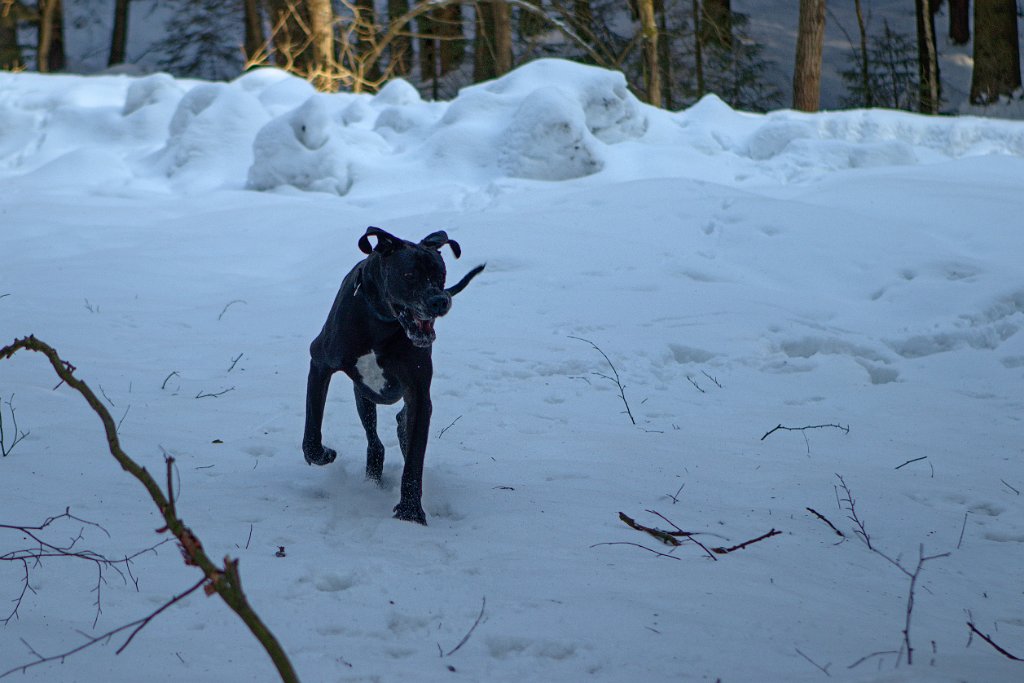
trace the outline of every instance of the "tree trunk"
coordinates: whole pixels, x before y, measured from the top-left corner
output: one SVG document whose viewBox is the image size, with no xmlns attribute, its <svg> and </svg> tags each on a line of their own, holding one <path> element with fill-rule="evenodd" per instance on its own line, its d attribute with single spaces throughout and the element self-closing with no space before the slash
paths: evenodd
<svg viewBox="0 0 1024 683">
<path fill-rule="evenodd" d="M 439 29 L 443 38 L 440 43 L 439 61 L 440 73 L 444 75 L 458 68 L 461 64 L 466 51 L 465 38 L 462 20 L 462 4 L 455 4 L 438 9 L 440 20 Z M 508 44 L 511 45 L 511 28 L 507 4 L 502 6 L 505 10 L 505 26 L 508 36 Z"/>
<path fill-rule="evenodd" d="M 799 23 L 797 41 L 796 60 L 793 85 L 793 108 L 801 111 L 814 112 L 819 111 L 820 95 L 820 82 L 826 11 L 826 0 L 800 0 Z"/>
<path fill-rule="evenodd" d="M 703 0 L 702 7 L 702 16 L 700 24 L 700 37 L 704 45 L 715 45 L 723 47 L 730 47 L 732 43 L 732 21 L 731 0 Z"/>
<path fill-rule="evenodd" d="M 462 21 L 462 9 L 459 3 L 431 10 L 417 19 L 420 38 L 420 61 L 421 77 L 423 81 L 433 80 L 434 99 L 438 97 L 438 78 L 459 67 L 465 54 L 465 42 Z"/>
<path fill-rule="evenodd" d="M 334 53 L 334 16 L 330 0 L 305 0 L 308 8 L 310 38 L 311 64 L 313 76 L 312 83 L 320 91 L 331 92 L 337 90 L 337 63 Z"/>
<path fill-rule="evenodd" d="M 124 63 L 125 59 L 129 13 L 130 0 L 116 0 L 115 4 L 114 17 L 111 41 L 111 46 L 108 61 L 108 66 L 113 66 Z"/>
<path fill-rule="evenodd" d="M 397 76 L 406 76 L 411 70 L 413 53 L 412 40 L 409 36 L 401 35 L 394 39 L 389 48 L 389 60 L 391 73 Z M 409 0 L 388 0 L 388 14 L 390 24 L 410 10 Z"/>
<path fill-rule="evenodd" d="M 661 107 L 662 103 L 661 71 L 659 63 L 658 32 L 653 0 L 639 0 L 637 2 L 642 32 L 644 84 L 647 103 Z"/>
<path fill-rule="evenodd" d="M 929 0 L 915 0 L 917 31 L 919 86 L 919 112 L 927 114 L 938 114 L 940 103 L 940 91 L 937 52 L 934 27 L 934 15 L 930 6 L 933 3 Z"/>
<path fill-rule="evenodd" d="M 503 3 L 483 2 L 476 5 L 477 9 L 476 39 L 474 47 L 474 66 L 473 81 L 478 82 L 501 76 L 509 71 L 512 63 L 511 20 L 509 6 Z"/>
<path fill-rule="evenodd" d="M 956 45 L 962 45 L 966 44 L 970 41 L 969 8 L 969 0 L 949 0 L 949 37 L 952 43 Z"/>
<path fill-rule="evenodd" d="M 16 70 L 24 66 L 17 35 L 18 7 L 0 4 L 0 69 Z"/>
<path fill-rule="evenodd" d="M 659 36 L 658 49 L 661 68 L 661 79 L 664 102 L 664 107 L 669 110 L 674 109 L 672 82 L 672 62 L 670 34 L 668 28 L 668 19 L 664 1 L 660 1 L 655 9 L 658 15 L 659 29 Z"/>
<path fill-rule="evenodd" d="M 692 0 L 692 15 L 694 35 L 694 52 L 695 66 L 696 88 L 696 95 L 699 100 L 704 96 L 706 89 L 704 77 L 703 50 L 700 34 L 701 19 L 700 14 L 700 4 L 699 0 Z"/>
<path fill-rule="evenodd" d="M 246 60 L 259 60 L 268 49 L 263 27 L 263 22 L 259 0 L 244 0 L 243 6 L 244 14 L 244 48 Z M 127 0 L 118 0 L 119 3 Z"/>
<path fill-rule="evenodd" d="M 858 24 L 861 62 L 860 67 L 861 87 L 863 91 L 864 99 L 863 106 L 870 108 L 875 106 L 874 92 L 871 86 L 869 65 L 868 38 L 861 0 L 855 0 L 855 11 Z"/>
<path fill-rule="evenodd" d="M 41 73 L 48 73 L 62 70 L 65 65 L 63 30 L 63 13 L 61 0 L 39 0 L 39 9 L 37 51 L 37 70 Z"/>
<path fill-rule="evenodd" d="M 1015 0 L 977 0 L 974 4 L 974 62 L 970 98 L 971 103 L 982 105 L 995 102 L 1002 96 L 1008 96 L 1021 87 L 1019 43 Z"/>
</svg>

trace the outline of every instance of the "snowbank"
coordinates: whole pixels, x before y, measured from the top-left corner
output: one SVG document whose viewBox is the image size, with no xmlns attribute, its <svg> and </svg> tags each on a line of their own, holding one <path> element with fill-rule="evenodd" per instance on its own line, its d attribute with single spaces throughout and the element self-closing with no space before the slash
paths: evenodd
<svg viewBox="0 0 1024 683">
<path fill-rule="evenodd" d="M 275 69 L 259 69 L 227 84 L 177 81 L 162 73 L 138 79 L 125 76 L 82 77 L 0 74 L 0 175 L 13 178 L 35 171 L 35 183 L 53 173 L 54 182 L 90 184 L 91 178 L 74 172 L 75 157 L 59 160 L 73 150 L 99 150 L 110 157 L 121 183 L 152 188 L 162 185 L 198 191 L 221 187 L 266 190 L 283 187 L 337 194 L 381 192 L 383 186 L 426 189 L 444 184 L 485 185 L 505 177 L 557 182 L 607 173 L 667 177 L 703 177 L 700 156 L 729 155 L 739 175 L 787 183 L 841 169 L 913 165 L 984 154 L 1024 156 L 1024 123 L 975 118 L 940 119 L 884 110 L 852 111 L 810 115 L 786 110 L 757 116 L 733 110 L 711 94 L 688 110 L 672 113 L 648 107 L 631 95 L 621 74 L 562 60 L 537 60 L 495 80 L 465 88 L 451 102 L 425 102 L 405 80 L 390 81 L 377 96 L 315 93 L 308 83 Z"/>
</svg>

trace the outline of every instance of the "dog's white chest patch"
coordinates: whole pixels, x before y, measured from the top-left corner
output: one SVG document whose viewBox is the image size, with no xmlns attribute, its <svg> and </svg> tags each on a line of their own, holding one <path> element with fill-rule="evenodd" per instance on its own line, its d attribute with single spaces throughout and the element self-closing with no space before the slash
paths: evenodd
<svg viewBox="0 0 1024 683">
<path fill-rule="evenodd" d="M 371 352 L 358 358 L 355 366 L 360 376 L 362 383 L 375 392 L 379 394 L 383 392 L 387 385 L 387 380 L 385 376 L 384 371 L 377 361 L 375 354 Z"/>
</svg>

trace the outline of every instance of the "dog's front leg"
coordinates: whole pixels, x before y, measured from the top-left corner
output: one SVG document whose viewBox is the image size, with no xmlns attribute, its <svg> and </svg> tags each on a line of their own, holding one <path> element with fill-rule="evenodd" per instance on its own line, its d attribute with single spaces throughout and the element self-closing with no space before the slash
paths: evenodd
<svg viewBox="0 0 1024 683">
<path fill-rule="evenodd" d="M 311 360 L 307 384 L 306 411 L 306 419 L 302 447 L 305 459 L 308 464 L 325 465 L 333 462 L 336 458 L 336 450 L 323 447 L 321 429 L 328 389 L 332 373 L 330 369 L 315 360 Z"/>
<path fill-rule="evenodd" d="M 404 408 L 406 427 L 406 436 L 408 445 L 402 478 L 400 503 L 394 508 L 396 518 L 408 521 L 413 521 L 426 525 L 426 517 L 421 505 L 423 468 L 432 408 L 428 388 L 411 391 L 406 394 Z"/>
</svg>

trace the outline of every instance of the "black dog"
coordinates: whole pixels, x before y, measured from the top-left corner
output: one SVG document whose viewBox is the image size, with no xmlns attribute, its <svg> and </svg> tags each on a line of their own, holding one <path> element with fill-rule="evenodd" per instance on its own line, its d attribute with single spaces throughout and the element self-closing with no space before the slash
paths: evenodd
<svg viewBox="0 0 1024 683">
<path fill-rule="evenodd" d="M 457 259 L 462 248 L 443 231 L 433 232 L 417 244 L 396 237 L 376 227 L 369 227 L 357 244 L 369 256 L 354 267 L 344 279 L 321 333 L 311 344 L 303 451 L 307 464 L 327 465 L 336 459 L 336 451 L 323 447 L 321 429 L 326 397 L 332 374 L 342 370 L 354 383 L 356 408 L 368 439 L 366 478 L 381 481 L 385 449 L 376 432 L 377 404 L 392 404 L 404 398 L 404 406 L 397 416 L 398 439 L 405 460 L 400 501 L 394 509 L 396 518 L 427 524 L 421 504 L 423 465 L 432 408 L 430 394 L 432 375 L 431 345 L 435 338 L 434 320 L 450 311 L 451 301 L 485 266 L 477 266 L 452 287 L 444 289 L 446 270 L 439 248 L 448 243 Z M 377 239 L 375 248 L 368 240 L 371 236 Z"/>
</svg>

